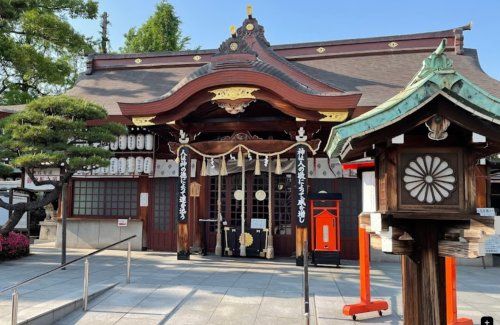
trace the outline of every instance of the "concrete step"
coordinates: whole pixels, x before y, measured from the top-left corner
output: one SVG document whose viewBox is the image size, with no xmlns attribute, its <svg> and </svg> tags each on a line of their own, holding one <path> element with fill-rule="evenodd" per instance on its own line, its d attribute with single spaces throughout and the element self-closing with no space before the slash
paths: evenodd
<svg viewBox="0 0 500 325">
<path fill-rule="evenodd" d="M 67 315 L 76 310 L 83 307 L 82 290 L 72 290 L 74 291 L 60 295 L 56 298 L 52 298 L 41 303 L 33 305 L 23 309 L 20 309 L 18 313 L 18 324 L 37 325 L 46 325 L 51 324 L 63 318 Z M 89 295 L 88 300 L 89 302 L 105 293 L 116 286 L 118 282 L 114 283 L 106 282 L 100 282 L 89 286 Z M 0 324 L 10 324 L 10 313 L 0 318 Z M 19 304 L 22 305 L 22 294 L 19 297 Z"/>
</svg>

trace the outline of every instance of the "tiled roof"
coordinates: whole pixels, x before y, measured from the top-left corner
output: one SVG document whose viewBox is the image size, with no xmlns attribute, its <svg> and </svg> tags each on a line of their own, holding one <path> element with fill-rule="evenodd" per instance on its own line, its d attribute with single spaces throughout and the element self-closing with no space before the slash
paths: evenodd
<svg viewBox="0 0 500 325">
<path fill-rule="evenodd" d="M 420 68 L 423 60 L 438 45 L 441 38 L 448 38 L 451 45 L 446 48 L 446 53 L 454 62 L 455 69 L 474 83 L 497 97 L 500 97 L 500 82 L 488 76 L 480 67 L 476 50 L 464 49 L 463 54 L 455 54 L 456 48 L 453 44 L 454 30 L 438 32 L 338 41 L 308 43 L 272 46 L 272 55 L 280 56 L 280 61 L 296 68 L 307 76 L 333 87 L 349 92 L 359 92 L 363 94 L 358 105 L 373 107 L 378 105 L 399 92 Z M 122 115 L 117 102 L 142 102 L 165 96 L 175 85 L 207 63 L 216 51 L 210 50 L 170 53 L 98 55 L 93 57 L 90 74 L 81 76 L 75 87 L 68 91 L 68 95 L 81 97 L 95 102 L 104 106 L 110 115 Z M 0 111 L 9 112 L 19 110 L 23 106 L 0 106 Z M 399 43 L 396 48 L 390 48 L 389 42 Z M 299 82 L 293 81 L 292 86 L 300 86 Z M 134 62 L 141 57 L 140 64 Z M 318 51 L 322 46 L 324 53 Z M 280 76 L 288 81 L 287 76 Z"/>
</svg>

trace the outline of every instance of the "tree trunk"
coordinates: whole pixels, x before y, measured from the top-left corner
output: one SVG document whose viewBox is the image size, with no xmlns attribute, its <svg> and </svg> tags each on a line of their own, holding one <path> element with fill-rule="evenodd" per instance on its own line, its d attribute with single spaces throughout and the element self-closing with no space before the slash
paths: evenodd
<svg viewBox="0 0 500 325">
<path fill-rule="evenodd" d="M 0 231 L 0 235 L 5 236 L 7 236 L 9 232 L 13 230 L 20 220 L 25 212 L 28 210 L 24 209 L 15 209 L 5 224 L 1 227 Z"/>
<path fill-rule="evenodd" d="M 61 190 L 61 185 L 57 185 L 52 191 L 44 193 L 42 197 L 36 200 L 25 203 L 19 203 L 11 204 L 4 201 L 0 199 L 0 207 L 8 210 L 12 210 L 12 213 L 9 218 L 7 222 L 1 227 L 0 231 L 0 235 L 6 235 L 13 230 L 20 220 L 25 212 L 29 212 L 43 207 L 50 203 L 52 203 L 58 199 L 59 194 Z"/>
</svg>

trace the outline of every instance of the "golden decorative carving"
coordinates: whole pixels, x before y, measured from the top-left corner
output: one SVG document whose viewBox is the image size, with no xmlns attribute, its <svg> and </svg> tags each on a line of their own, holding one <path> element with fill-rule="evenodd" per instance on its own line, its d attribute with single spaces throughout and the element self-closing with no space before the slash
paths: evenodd
<svg viewBox="0 0 500 325">
<path fill-rule="evenodd" d="M 201 56 L 199 55 L 195 55 L 194 57 L 193 55 L 193 60 L 196 61 L 200 61 L 201 60 Z"/>
<path fill-rule="evenodd" d="M 250 99 L 256 99 L 252 92 L 259 90 L 259 88 L 247 87 L 228 87 L 224 88 L 215 89 L 208 92 L 215 94 L 214 95 L 211 100 L 213 101 L 222 100 L 227 100 Z"/>
<path fill-rule="evenodd" d="M 253 10 L 252 5 L 248 5 L 247 4 L 246 9 L 247 16 L 251 16 L 253 12 Z"/>
<path fill-rule="evenodd" d="M 399 44 L 396 42 L 392 42 L 388 43 L 388 46 L 392 48 L 394 48 L 398 46 Z"/>
<path fill-rule="evenodd" d="M 134 62 L 137 64 L 138 64 L 142 63 L 142 59 L 138 58 L 136 58 Z"/>
<path fill-rule="evenodd" d="M 230 114 L 236 114 L 244 112 L 246 107 L 248 107 L 252 102 L 256 100 L 255 96 L 252 94 L 260 88 L 242 87 L 228 87 L 226 88 L 222 88 L 209 91 L 209 92 L 214 94 L 211 100 L 216 103 L 219 107 L 223 108 Z"/>
<path fill-rule="evenodd" d="M 321 114 L 325 116 L 324 118 L 320 119 L 320 121 L 325 122 L 342 122 L 346 120 L 349 114 L 350 113 L 346 111 L 344 112 L 328 112 L 320 111 Z"/>
<path fill-rule="evenodd" d="M 323 47 L 318 47 L 316 50 L 317 52 L 321 54 L 325 52 L 327 50 Z"/>
<path fill-rule="evenodd" d="M 243 244 L 243 242 L 246 247 L 247 245 L 247 247 L 252 245 L 254 240 L 252 235 L 250 233 L 246 232 L 244 234 L 240 234 L 239 240 L 240 244 Z M 243 235 L 244 237 L 244 243 L 243 240 Z"/>
<path fill-rule="evenodd" d="M 230 44 L 230 48 L 232 51 L 236 51 L 238 47 L 238 44 L 235 42 L 234 42 Z"/>
<path fill-rule="evenodd" d="M 250 23 L 249 22 L 246 26 L 246 30 L 251 31 L 254 29 L 254 25 Z"/>
<path fill-rule="evenodd" d="M 154 125 L 156 124 L 150 121 L 156 117 L 157 116 L 143 116 L 141 117 L 132 117 L 132 121 L 134 125 L 139 126 L 147 126 Z"/>
<path fill-rule="evenodd" d="M 230 28 L 230 34 L 233 36 L 237 35 L 236 34 L 236 27 L 233 25 L 231 25 Z"/>
</svg>

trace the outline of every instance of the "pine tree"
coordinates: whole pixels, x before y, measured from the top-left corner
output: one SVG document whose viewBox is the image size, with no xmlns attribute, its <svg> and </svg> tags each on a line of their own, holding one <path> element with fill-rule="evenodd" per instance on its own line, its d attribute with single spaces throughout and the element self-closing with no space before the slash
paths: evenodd
<svg viewBox="0 0 500 325">
<path fill-rule="evenodd" d="M 106 111 L 100 106 L 81 99 L 61 95 L 43 97 L 30 102 L 23 111 L 12 115 L 0 121 L 0 159 L 6 163 L 0 163 L 0 171 L 7 175 L 13 167 L 21 168 L 32 180 L 35 185 L 52 185 L 54 189 L 44 193 L 33 202 L 10 204 L 0 199 L 0 207 L 13 211 L 12 215 L 0 230 L 0 234 L 6 234 L 12 230 L 26 211 L 33 211 L 57 200 L 63 186 L 75 172 L 82 170 L 89 170 L 109 165 L 110 151 L 103 148 L 102 144 L 112 142 L 117 135 L 126 133 L 126 128 L 121 124 L 103 122 L 96 125 L 87 123 L 92 120 L 104 120 L 108 117 Z M 61 168 L 60 180 L 37 181 L 34 176 L 35 170 L 45 168 Z"/>
</svg>

